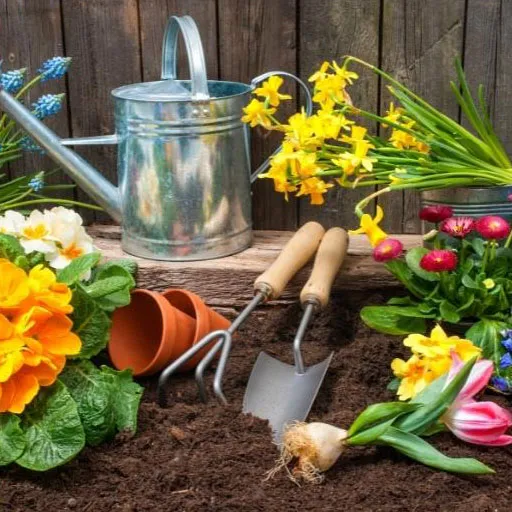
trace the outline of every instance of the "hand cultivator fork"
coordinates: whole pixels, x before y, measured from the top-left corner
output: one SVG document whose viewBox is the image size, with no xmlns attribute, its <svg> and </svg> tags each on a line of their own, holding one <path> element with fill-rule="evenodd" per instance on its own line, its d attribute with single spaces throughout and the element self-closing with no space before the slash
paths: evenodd
<svg viewBox="0 0 512 512">
<path fill-rule="evenodd" d="M 207 396 L 204 380 L 204 372 L 222 348 L 222 353 L 215 376 L 213 386 L 215 395 L 225 404 L 227 401 L 222 390 L 222 380 L 231 346 L 233 334 L 245 321 L 258 305 L 279 298 L 290 280 L 310 259 L 315 253 L 325 232 L 324 228 L 316 222 L 309 222 L 300 228 L 288 242 L 277 258 L 267 270 L 257 278 L 254 284 L 255 296 L 233 322 L 227 330 L 214 331 L 206 336 L 165 369 L 160 376 L 158 386 L 158 398 L 161 406 L 165 406 L 167 402 L 167 383 L 170 377 L 183 365 L 209 344 L 217 340 L 213 347 L 196 367 L 195 377 L 201 399 L 206 402 Z"/>
</svg>

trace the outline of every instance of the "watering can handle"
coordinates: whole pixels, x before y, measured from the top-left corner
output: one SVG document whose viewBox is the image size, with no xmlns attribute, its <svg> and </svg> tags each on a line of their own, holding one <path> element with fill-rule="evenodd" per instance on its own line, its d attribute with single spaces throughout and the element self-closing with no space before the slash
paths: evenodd
<svg viewBox="0 0 512 512">
<path fill-rule="evenodd" d="M 164 80 L 177 80 L 177 45 L 178 33 L 181 32 L 185 43 L 190 72 L 191 82 L 191 91 L 192 101 L 199 102 L 209 101 L 209 96 L 206 71 L 206 67 L 203 49 L 199 32 L 196 24 L 191 16 L 183 16 L 181 17 L 173 16 L 168 20 L 163 41 L 162 66 L 161 78 Z"/>
<path fill-rule="evenodd" d="M 306 105 L 305 109 L 308 116 L 312 115 L 313 105 L 310 91 L 307 85 L 299 78 L 291 73 L 279 71 L 270 71 L 272 72 L 267 72 L 254 78 L 250 83 L 253 90 L 258 84 L 271 76 L 276 75 L 292 78 L 294 80 L 298 83 L 305 95 L 306 101 Z M 272 158 L 281 151 L 281 145 L 251 174 L 250 178 L 251 184 L 257 179 L 258 175 L 269 167 Z"/>
</svg>

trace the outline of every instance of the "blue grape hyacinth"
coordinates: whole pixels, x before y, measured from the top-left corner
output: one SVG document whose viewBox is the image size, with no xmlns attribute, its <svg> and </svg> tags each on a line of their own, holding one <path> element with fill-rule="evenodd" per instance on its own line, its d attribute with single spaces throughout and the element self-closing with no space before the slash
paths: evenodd
<svg viewBox="0 0 512 512">
<path fill-rule="evenodd" d="M 44 182 L 42 173 L 40 173 L 35 176 L 29 181 L 28 185 L 34 192 L 38 192 L 42 190 L 44 187 Z"/>
<path fill-rule="evenodd" d="M 62 104 L 63 99 L 65 95 L 63 94 L 53 95 L 55 94 L 47 94 L 40 97 L 36 102 L 32 104 L 32 114 L 40 120 L 52 116 L 56 114 L 61 110 Z"/>
<path fill-rule="evenodd" d="M 22 68 L 20 69 L 7 71 L 3 73 L 0 73 L 0 87 L 4 89 L 7 93 L 13 94 L 17 93 L 22 87 L 24 83 L 25 79 L 26 72 L 26 68 Z"/>
<path fill-rule="evenodd" d="M 46 153 L 45 152 L 33 139 L 26 135 L 19 140 L 20 147 L 24 150 L 28 152 L 36 152 L 42 154 Z"/>
<path fill-rule="evenodd" d="M 491 386 L 495 388 L 497 390 L 506 393 L 510 390 L 509 384 L 505 378 L 499 376 L 495 376 L 491 378 Z"/>
<path fill-rule="evenodd" d="M 58 79 L 65 75 L 70 65 L 72 59 L 69 57 L 65 57 L 57 56 L 49 59 L 44 62 L 43 63 L 38 71 L 42 76 L 42 82 L 53 79 Z"/>
</svg>

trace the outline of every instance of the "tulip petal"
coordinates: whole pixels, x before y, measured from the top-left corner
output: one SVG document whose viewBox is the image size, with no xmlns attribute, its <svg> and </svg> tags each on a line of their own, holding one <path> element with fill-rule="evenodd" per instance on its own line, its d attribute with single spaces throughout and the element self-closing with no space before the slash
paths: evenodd
<svg viewBox="0 0 512 512">
<path fill-rule="evenodd" d="M 457 402 L 462 402 L 471 398 L 485 388 L 493 372 L 493 365 L 492 361 L 486 360 L 480 360 L 475 363 L 465 384 L 457 398 Z M 464 363 L 456 353 L 452 350 L 451 354 L 452 360 L 452 365 L 449 372 L 446 384 L 447 386 L 463 367 Z"/>
</svg>

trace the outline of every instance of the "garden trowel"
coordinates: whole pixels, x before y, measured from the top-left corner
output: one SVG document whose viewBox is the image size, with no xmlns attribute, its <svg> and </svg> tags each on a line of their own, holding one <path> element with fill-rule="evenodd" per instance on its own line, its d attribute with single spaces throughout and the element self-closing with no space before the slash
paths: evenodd
<svg viewBox="0 0 512 512">
<path fill-rule="evenodd" d="M 300 299 L 304 312 L 294 340 L 293 348 L 295 364 L 291 365 L 281 362 L 264 352 L 260 353 L 250 376 L 243 403 L 243 411 L 268 420 L 272 428 L 275 441 L 280 443 L 285 425 L 294 421 L 304 421 L 308 415 L 329 366 L 333 352 L 322 362 L 306 368 L 303 361 L 300 346 L 305 332 L 313 314 L 326 306 L 329 300 L 331 286 L 342 264 L 348 248 L 348 237 L 346 231 L 340 228 L 331 228 L 323 237 L 318 250 L 311 275 L 301 292 Z"/>
</svg>

